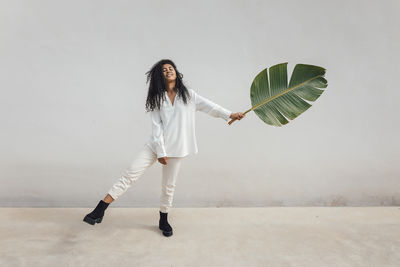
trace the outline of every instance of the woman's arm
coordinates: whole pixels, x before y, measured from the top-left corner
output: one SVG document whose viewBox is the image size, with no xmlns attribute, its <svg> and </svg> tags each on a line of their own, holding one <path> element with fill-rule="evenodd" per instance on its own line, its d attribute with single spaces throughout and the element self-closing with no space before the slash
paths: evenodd
<svg viewBox="0 0 400 267">
<path fill-rule="evenodd" d="M 163 123 L 161 119 L 160 112 L 158 109 L 154 109 L 151 113 L 152 129 L 152 134 L 150 139 L 151 145 L 154 149 L 156 151 L 157 157 L 158 158 L 162 158 L 166 156 L 166 155 L 163 132 Z"/>
<path fill-rule="evenodd" d="M 193 90 L 192 91 L 194 92 L 196 107 L 196 111 L 198 110 L 203 112 L 213 117 L 218 117 L 223 119 L 227 121 L 229 121 L 232 113 L 231 111 L 225 108 L 198 94 Z"/>
</svg>

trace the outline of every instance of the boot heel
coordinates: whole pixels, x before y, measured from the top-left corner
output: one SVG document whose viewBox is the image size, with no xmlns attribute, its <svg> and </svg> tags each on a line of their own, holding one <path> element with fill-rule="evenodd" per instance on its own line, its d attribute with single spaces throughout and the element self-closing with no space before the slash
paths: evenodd
<svg viewBox="0 0 400 267">
<path fill-rule="evenodd" d="M 159 226 L 159 229 L 163 231 L 162 232 L 163 235 L 168 237 L 173 235 L 173 230 L 171 229 L 172 230 L 167 230 Z"/>
<path fill-rule="evenodd" d="M 92 218 L 88 215 L 86 215 L 83 220 L 84 221 L 92 225 L 95 225 L 95 223 L 101 223 L 103 218 L 103 217 L 98 218 L 94 219 Z"/>
</svg>

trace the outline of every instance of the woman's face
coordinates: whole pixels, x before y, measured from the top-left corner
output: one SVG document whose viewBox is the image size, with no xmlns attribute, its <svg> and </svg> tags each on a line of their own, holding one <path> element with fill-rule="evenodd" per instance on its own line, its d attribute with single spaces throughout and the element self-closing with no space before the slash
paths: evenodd
<svg viewBox="0 0 400 267">
<path fill-rule="evenodd" d="M 164 77 L 167 82 L 175 81 L 176 77 L 176 73 L 174 67 L 171 65 L 167 63 L 165 64 L 163 64 L 162 70 Z"/>
</svg>

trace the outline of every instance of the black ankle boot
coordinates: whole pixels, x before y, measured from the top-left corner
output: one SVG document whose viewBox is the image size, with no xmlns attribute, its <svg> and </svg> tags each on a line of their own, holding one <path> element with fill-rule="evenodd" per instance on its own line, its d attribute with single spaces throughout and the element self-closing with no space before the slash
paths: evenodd
<svg viewBox="0 0 400 267">
<path fill-rule="evenodd" d="M 173 234 L 173 230 L 169 223 L 168 224 L 167 217 L 168 213 L 164 213 L 160 211 L 159 210 L 160 216 L 159 225 L 159 229 L 163 231 L 163 235 L 166 236 L 171 236 Z"/>
<path fill-rule="evenodd" d="M 98 204 L 94 210 L 90 213 L 85 216 L 83 220 L 84 221 L 92 225 L 93 225 L 96 223 L 101 223 L 102 219 L 103 219 L 104 213 L 109 204 L 110 203 L 107 203 L 102 200 L 100 200 Z"/>
</svg>

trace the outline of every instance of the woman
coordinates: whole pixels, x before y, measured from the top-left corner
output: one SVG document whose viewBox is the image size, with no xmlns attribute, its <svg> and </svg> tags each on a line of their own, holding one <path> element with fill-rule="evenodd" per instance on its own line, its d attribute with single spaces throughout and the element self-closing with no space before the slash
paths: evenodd
<svg viewBox="0 0 400 267">
<path fill-rule="evenodd" d="M 195 112 L 199 110 L 211 116 L 221 118 L 227 121 L 231 119 L 241 119 L 246 116 L 241 112 L 234 113 L 201 96 L 191 89 L 187 89 L 182 80 L 183 75 L 177 70 L 176 66 L 171 60 L 163 59 L 156 63 L 147 73 L 147 82 L 150 81 L 146 104 L 146 112 L 151 111 L 152 133 L 149 139 L 119 180 L 111 187 L 104 199 L 99 202 L 95 209 L 84 217 L 84 221 L 90 224 L 101 223 L 105 210 L 109 204 L 120 196 L 157 160 L 162 164 L 162 192 L 161 196 L 159 228 L 165 236 L 171 236 L 173 232 L 172 228 L 167 219 L 168 212 L 172 206 L 173 196 L 178 173 L 183 158 L 190 154 L 198 153 L 195 131 Z"/>
</svg>

